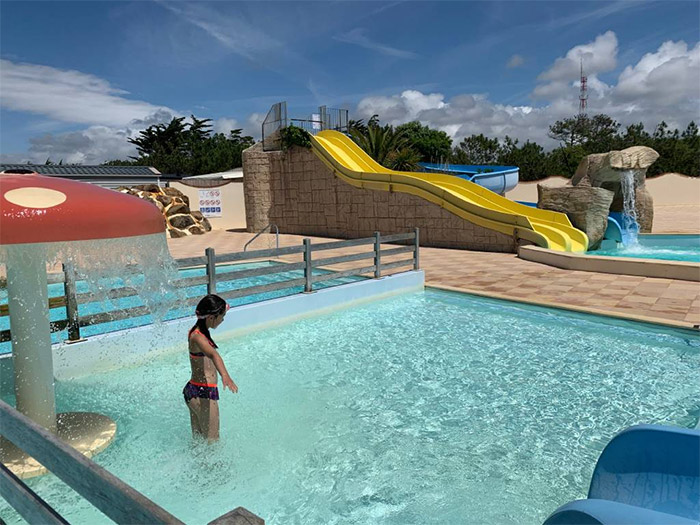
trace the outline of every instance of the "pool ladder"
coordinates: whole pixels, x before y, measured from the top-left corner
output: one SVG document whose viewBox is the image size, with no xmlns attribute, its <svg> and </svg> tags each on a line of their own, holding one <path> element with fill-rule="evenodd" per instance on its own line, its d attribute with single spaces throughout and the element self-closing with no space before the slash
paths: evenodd
<svg viewBox="0 0 700 525">
<path fill-rule="evenodd" d="M 279 230 L 276 224 L 270 223 L 258 232 L 257 232 L 255 236 L 244 245 L 243 251 L 245 252 L 248 246 L 260 236 L 264 232 L 269 229 L 274 228 L 276 237 L 276 249 L 279 249 Z"/>
</svg>

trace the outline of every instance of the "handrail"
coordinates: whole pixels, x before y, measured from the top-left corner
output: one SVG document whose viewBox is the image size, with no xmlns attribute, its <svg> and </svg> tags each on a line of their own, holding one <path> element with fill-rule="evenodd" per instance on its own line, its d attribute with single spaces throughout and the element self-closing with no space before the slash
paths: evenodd
<svg viewBox="0 0 700 525">
<path fill-rule="evenodd" d="M 383 271 L 413 263 L 413 270 L 419 270 L 419 229 L 410 232 L 380 236 L 378 231 L 371 237 L 339 241 L 323 242 L 312 245 L 310 239 L 304 239 L 303 244 L 274 249 L 268 249 L 216 255 L 212 248 L 207 248 L 205 257 L 191 257 L 176 260 L 178 267 L 206 266 L 206 275 L 176 279 L 172 284 L 178 289 L 207 284 L 208 293 L 216 293 L 217 282 L 226 283 L 246 278 L 286 273 L 290 275 L 274 282 L 240 288 L 218 294 L 230 299 L 298 286 L 298 272 L 303 273 L 304 292 L 311 292 L 315 283 L 348 276 L 373 272 L 375 278 L 380 278 Z M 133 306 L 87 315 L 78 315 L 76 305 L 100 301 L 105 298 L 114 299 L 139 296 L 135 288 L 126 286 L 110 290 L 103 294 L 76 292 L 75 275 L 69 268 L 53 281 L 65 283 L 66 295 L 49 298 L 49 308 L 65 307 L 67 319 L 51 321 L 51 332 L 69 329 L 68 343 L 81 341 L 80 328 L 93 325 L 151 314 L 147 306 Z M 303 254 L 303 262 L 271 265 L 267 267 L 238 270 L 221 269 L 220 265 L 241 261 L 267 258 L 294 254 Z M 313 275 L 314 271 L 325 267 L 357 261 L 372 259 L 374 265 L 350 270 L 335 271 L 323 276 Z M 315 252 L 322 258 L 325 250 L 371 246 L 371 251 L 316 259 Z M 410 252 L 413 258 L 400 261 L 384 262 L 383 258 Z M 11 341 L 11 330 L 0 330 L 0 342 Z M 407 246 L 386 249 L 381 249 L 381 243 L 399 243 Z M 4 304 L 0 306 L 0 316 L 7 316 L 9 312 L 8 305 Z M 189 300 L 184 300 L 177 307 L 189 306 Z"/>
<path fill-rule="evenodd" d="M 269 228 L 274 227 L 276 234 L 276 249 L 279 249 L 279 230 L 276 224 L 270 223 L 262 229 L 250 240 L 244 245 L 243 252 L 245 252 L 249 244 L 250 244 Z"/>
<path fill-rule="evenodd" d="M 163 523 L 184 524 L 174 516 L 100 466 L 6 403 L 0 400 L 0 428 L 3 436 L 43 465 L 116 523 Z M 0 486 L 3 490 L 3 498 L 10 486 L 7 478 L 3 478 Z"/>
<path fill-rule="evenodd" d="M 117 523 L 185 525 L 181 521 L 141 493 L 111 473 L 5 402 L 0 399 L 0 435 L 40 463 L 109 518 Z M 60 525 L 68 523 L 62 516 L 4 465 L 0 463 L 0 495 L 30 523 L 42 523 Z M 264 520 L 242 507 L 238 507 L 229 513 L 214 520 L 208 524 L 237 523 L 236 516 L 244 516 L 251 525 L 264 525 Z"/>
</svg>

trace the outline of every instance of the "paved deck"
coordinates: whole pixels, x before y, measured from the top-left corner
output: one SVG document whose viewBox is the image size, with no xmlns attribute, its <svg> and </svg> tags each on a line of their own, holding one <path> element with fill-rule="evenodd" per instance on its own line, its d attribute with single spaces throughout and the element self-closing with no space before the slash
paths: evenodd
<svg viewBox="0 0 700 525">
<path fill-rule="evenodd" d="M 537 263 L 521 260 L 516 255 L 421 247 L 421 268 L 426 271 L 426 285 L 534 304 L 550 306 L 689 328 L 700 325 L 700 283 L 666 279 L 563 270 Z M 179 258 L 203 255 L 205 248 L 212 247 L 219 253 L 240 252 L 253 235 L 245 232 L 232 232 L 218 230 L 203 235 L 168 240 L 172 257 Z M 251 246 L 249 250 L 275 247 L 274 235 L 261 235 Z M 280 235 L 280 246 L 300 245 L 304 236 Z M 324 253 L 324 257 L 355 252 L 363 248 L 340 251 L 333 250 Z M 311 237 L 312 243 L 325 242 L 333 239 Z M 287 261 L 296 260 L 293 256 L 282 258 Z"/>
</svg>

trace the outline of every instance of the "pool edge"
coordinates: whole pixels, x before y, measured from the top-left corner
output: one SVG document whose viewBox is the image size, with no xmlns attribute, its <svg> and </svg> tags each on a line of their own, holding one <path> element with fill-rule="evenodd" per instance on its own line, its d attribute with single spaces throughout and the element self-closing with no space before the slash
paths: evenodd
<svg viewBox="0 0 700 525">
<path fill-rule="evenodd" d="M 700 326 L 687 322 L 656 318 L 633 314 L 628 314 L 593 308 L 546 301 L 540 301 L 485 291 L 439 284 L 426 284 L 425 288 L 432 288 L 446 291 L 455 292 L 511 302 L 543 307 L 570 311 L 578 313 L 600 316 L 631 321 L 677 329 L 687 330 L 695 334 L 700 333 Z"/>
<path fill-rule="evenodd" d="M 700 282 L 700 263 L 677 261 L 668 261 L 649 259 L 639 259 L 558 252 L 535 246 L 521 246 L 518 250 L 518 257 L 524 260 L 548 265 L 563 269 L 580 271 L 670 279 L 694 282 Z"/>
</svg>

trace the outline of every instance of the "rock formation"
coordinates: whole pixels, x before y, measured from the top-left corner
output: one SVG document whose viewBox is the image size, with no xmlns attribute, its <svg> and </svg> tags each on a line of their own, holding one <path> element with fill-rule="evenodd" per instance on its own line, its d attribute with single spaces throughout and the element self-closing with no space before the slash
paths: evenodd
<svg viewBox="0 0 700 525">
<path fill-rule="evenodd" d="M 622 190 L 622 181 L 626 172 L 631 172 L 634 181 L 635 207 L 640 231 L 644 233 L 651 232 L 653 223 L 653 200 L 645 186 L 647 168 L 660 156 L 653 149 L 643 146 L 635 146 L 619 151 L 589 155 L 581 161 L 571 181 L 571 185 L 558 188 L 551 188 L 538 184 L 538 208 L 566 213 L 574 226 L 586 232 L 589 238 L 589 249 L 597 247 L 604 235 L 609 212 L 622 212 L 624 207 L 624 198 Z"/>
<path fill-rule="evenodd" d="M 589 239 L 589 248 L 595 248 L 603 238 L 607 225 L 607 219 L 610 206 L 613 200 L 613 192 L 605 189 L 586 186 L 572 187 L 568 186 L 556 188 L 538 184 L 538 207 L 544 209 L 566 213 L 574 227 L 585 232 Z"/>
<path fill-rule="evenodd" d="M 118 187 L 117 191 L 137 196 L 154 204 L 163 214 L 166 221 L 166 227 L 170 237 L 174 238 L 203 234 L 211 230 L 211 226 L 208 220 L 198 211 L 191 211 L 189 207 L 189 198 L 177 189 L 168 187 L 162 188 L 155 184 L 147 184 L 130 187 Z"/>
<path fill-rule="evenodd" d="M 609 211 L 618 212 L 623 212 L 622 176 L 624 172 L 629 171 L 633 172 L 635 192 L 635 207 L 641 232 L 651 232 L 653 221 L 653 199 L 645 188 L 646 173 L 649 166 L 658 159 L 659 155 L 655 150 L 644 146 L 635 146 L 619 151 L 612 151 L 607 153 L 589 155 L 581 161 L 571 181 L 573 186 L 588 186 L 605 188 L 613 192 L 614 196 Z"/>
</svg>

